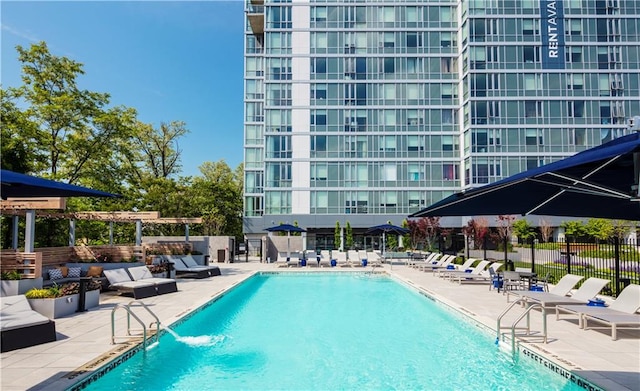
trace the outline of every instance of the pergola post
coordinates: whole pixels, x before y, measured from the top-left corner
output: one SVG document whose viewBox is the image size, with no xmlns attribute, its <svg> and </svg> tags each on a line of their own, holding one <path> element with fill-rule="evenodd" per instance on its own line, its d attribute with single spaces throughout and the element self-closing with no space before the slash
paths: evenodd
<svg viewBox="0 0 640 391">
<path fill-rule="evenodd" d="M 25 214 L 26 219 L 25 236 L 25 252 L 34 252 L 35 231 L 35 227 L 36 211 L 33 209 L 28 209 Z"/>
<path fill-rule="evenodd" d="M 69 246 L 72 247 L 75 245 L 76 239 L 75 241 L 75 236 L 76 220 L 74 219 L 70 219 L 69 238 Z"/>
<path fill-rule="evenodd" d="M 15 215 L 13 216 L 12 217 L 12 225 L 13 229 L 12 240 L 12 248 L 17 251 L 19 244 L 19 216 Z"/>
<path fill-rule="evenodd" d="M 137 221 L 136 219 L 136 246 L 141 246 L 142 244 L 142 220 L 138 219 Z"/>
</svg>

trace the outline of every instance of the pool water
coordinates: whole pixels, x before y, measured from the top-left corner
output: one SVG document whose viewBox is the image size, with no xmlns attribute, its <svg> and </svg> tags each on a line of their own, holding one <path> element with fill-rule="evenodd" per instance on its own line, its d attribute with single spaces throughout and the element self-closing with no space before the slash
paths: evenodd
<svg viewBox="0 0 640 391">
<path fill-rule="evenodd" d="M 513 361 L 510 355 L 496 347 L 491 334 L 464 320 L 461 316 L 388 277 L 355 273 L 286 273 L 254 276 L 173 329 L 179 336 L 196 337 L 190 343 L 180 342 L 170 334 L 163 335 L 158 346 L 144 353 L 137 354 L 87 387 L 91 390 L 260 390 L 275 389 L 298 390 L 520 390 L 580 390 L 578 386 L 526 359 Z"/>
</svg>

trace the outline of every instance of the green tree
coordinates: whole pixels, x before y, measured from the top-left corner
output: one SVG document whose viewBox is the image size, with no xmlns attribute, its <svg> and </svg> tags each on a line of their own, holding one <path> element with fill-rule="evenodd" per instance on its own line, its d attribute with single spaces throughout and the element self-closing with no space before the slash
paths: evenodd
<svg viewBox="0 0 640 391">
<path fill-rule="evenodd" d="M 525 242 L 536 235 L 533 227 L 529 223 L 526 219 L 520 219 L 513 222 L 513 232 L 521 241 Z"/>
<path fill-rule="evenodd" d="M 385 250 L 396 250 L 398 247 L 398 235 L 397 235 L 393 233 L 387 233 L 385 236 Z M 390 221 L 387 221 L 388 224 L 394 224 Z"/>
<path fill-rule="evenodd" d="M 26 173 L 33 172 L 37 164 L 37 160 L 42 158 L 35 153 L 37 146 L 35 140 L 35 136 L 37 128 L 37 124 L 30 120 L 24 112 L 19 109 L 15 102 L 16 97 L 13 89 L 6 90 L 0 88 L 0 141 L 0 165 L 4 169 L 22 173 Z"/>
<path fill-rule="evenodd" d="M 35 163 L 34 171 L 40 173 L 48 173 L 51 178 L 73 183 L 88 184 L 82 178 L 93 178 L 95 183 L 101 183 L 103 169 L 110 166 L 113 145 L 117 139 L 127 139 L 129 135 L 128 123 L 136 115 L 134 110 L 122 107 L 107 109 L 109 94 L 83 90 L 78 87 L 76 79 L 84 73 L 82 64 L 64 57 L 52 55 L 43 41 L 27 49 L 17 45 L 18 58 L 22 65 L 22 75 L 23 85 L 13 90 L 16 98 L 24 101 L 28 106 L 24 111 L 24 119 L 39 125 L 34 129 L 28 129 L 33 132 Z"/>
<path fill-rule="evenodd" d="M 168 123 L 161 122 L 159 129 L 154 129 L 150 124 L 138 124 L 139 130 L 134 136 L 132 141 L 135 147 L 141 151 L 141 159 L 146 169 L 156 178 L 165 178 L 178 173 L 181 167 L 180 163 L 181 153 L 179 146 L 179 139 L 189 133 L 185 123 L 181 121 L 175 121 Z"/>
<path fill-rule="evenodd" d="M 339 250 L 340 250 L 341 246 L 341 232 L 340 225 L 339 221 L 337 221 L 334 230 L 334 249 Z"/>
<path fill-rule="evenodd" d="M 597 242 L 603 240 L 605 240 L 613 236 L 614 232 L 614 227 L 612 221 L 610 220 L 598 218 L 593 218 L 588 220 L 584 228 L 585 228 L 586 234 L 596 239 Z"/>
<path fill-rule="evenodd" d="M 349 221 L 347 221 L 345 227 L 345 241 L 346 249 L 350 250 L 351 249 L 353 248 L 354 240 L 353 235 L 352 228 Z"/>
<path fill-rule="evenodd" d="M 234 236 L 238 239 L 242 239 L 242 200 L 243 178 L 241 164 L 234 172 L 223 159 L 217 162 L 205 162 L 200 168 L 202 176 L 193 178 L 193 188 L 190 194 L 190 203 L 191 207 L 188 212 L 191 217 L 199 217 L 201 212 L 206 225 L 208 220 L 216 225 L 210 225 L 209 228 L 216 228 L 215 234 Z"/>
<path fill-rule="evenodd" d="M 560 223 L 560 227 L 565 230 L 565 235 L 575 240 L 586 235 L 586 229 L 584 225 L 581 221 L 568 221 Z"/>
</svg>

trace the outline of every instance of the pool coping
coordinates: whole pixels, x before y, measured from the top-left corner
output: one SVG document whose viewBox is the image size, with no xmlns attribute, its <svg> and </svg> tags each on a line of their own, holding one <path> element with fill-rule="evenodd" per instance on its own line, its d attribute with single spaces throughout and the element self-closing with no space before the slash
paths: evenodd
<svg viewBox="0 0 640 391">
<path fill-rule="evenodd" d="M 138 341 L 121 342 L 112 349 L 64 376 L 65 380 L 75 382 L 71 385 L 64 389 L 70 391 L 82 390 L 137 354 L 146 349 L 140 337 Z M 606 389 L 572 372 L 583 368 L 548 351 L 537 344 L 517 339 L 516 343 L 518 347 L 518 359 L 524 358 L 532 360 L 536 364 L 554 374 L 562 377 L 584 389 L 595 391 L 606 391 Z M 419 285 L 409 279 L 386 270 L 332 270 L 321 272 L 325 274 L 329 273 L 340 274 L 375 274 L 384 275 L 436 303 L 441 307 L 456 314 L 488 334 L 495 334 L 495 329 L 485 323 L 479 315 L 441 295 Z M 212 305 L 232 290 L 257 275 L 304 274 L 318 274 L 318 271 L 296 269 L 294 270 L 258 270 L 250 272 L 243 278 L 212 294 L 208 301 L 192 309 L 188 309 L 175 316 L 168 326 L 173 327 L 186 321 L 199 312 Z M 157 340 L 168 331 L 162 329 L 157 333 L 153 330 L 149 332 L 148 340 Z M 567 366 L 574 369 L 566 369 Z"/>
</svg>

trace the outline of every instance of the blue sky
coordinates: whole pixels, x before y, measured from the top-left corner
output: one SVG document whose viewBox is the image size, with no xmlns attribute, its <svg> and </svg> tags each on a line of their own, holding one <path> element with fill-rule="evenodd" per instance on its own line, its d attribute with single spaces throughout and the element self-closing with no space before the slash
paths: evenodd
<svg viewBox="0 0 640 391">
<path fill-rule="evenodd" d="M 158 127 L 161 122 L 184 121 L 191 132 L 179 142 L 182 153 L 182 175 L 199 175 L 199 165 L 205 162 L 223 160 L 234 170 L 243 160 L 243 4 L 239 1 L 67 1 L 7 1 L 0 2 L 2 31 L 1 47 L 2 61 L 1 79 L 3 88 L 22 85 L 20 64 L 17 60 L 16 44 L 25 47 L 44 40 L 52 54 L 67 57 L 84 65 L 85 74 L 79 76 L 78 83 L 81 88 L 111 94 L 110 106 L 121 105 L 137 109 L 140 120 Z"/>
</svg>

